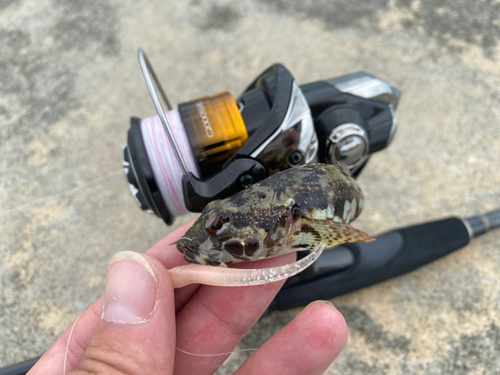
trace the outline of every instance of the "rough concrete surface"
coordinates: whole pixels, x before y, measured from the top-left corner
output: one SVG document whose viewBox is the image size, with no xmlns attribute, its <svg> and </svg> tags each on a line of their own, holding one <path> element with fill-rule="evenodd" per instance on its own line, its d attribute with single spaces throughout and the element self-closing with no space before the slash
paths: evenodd
<svg viewBox="0 0 500 375">
<path fill-rule="evenodd" d="M 400 127 L 390 148 L 374 156 L 359 180 L 366 194 L 366 208 L 357 226 L 374 234 L 399 226 L 455 215 L 469 216 L 497 208 L 500 204 L 500 2 L 459 0 L 291 1 L 137 1 L 1 0 L 0 11 L 0 367 L 40 355 L 77 316 L 103 292 L 107 260 L 119 250 L 144 251 L 171 231 L 157 218 L 140 213 L 121 175 L 120 154 L 131 115 L 145 117 L 155 113 L 137 63 L 136 49 L 143 46 L 174 103 L 228 90 L 237 96 L 253 78 L 273 62 L 283 62 L 301 84 L 363 70 L 389 82 L 404 93 L 398 111 Z M 348 322 L 350 337 L 346 348 L 327 374 L 500 374 L 500 232 L 492 232 L 473 241 L 468 247 L 410 274 L 333 300 Z M 300 308 L 263 318 L 243 340 L 241 348 L 258 346 L 293 319 Z M 218 373 L 230 374 L 248 355 L 236 352 Z"/>
</svg>

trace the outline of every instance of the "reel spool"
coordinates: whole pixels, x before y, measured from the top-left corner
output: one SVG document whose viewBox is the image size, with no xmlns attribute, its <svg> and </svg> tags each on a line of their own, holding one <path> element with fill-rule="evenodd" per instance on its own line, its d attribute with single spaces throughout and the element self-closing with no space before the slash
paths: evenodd
<svg viewBox="0 0 500 375">
<path fill-rule="evenodd" d="M 382 81 L 363 73 L 357 73 L 325 81 L 319 81 L 299 87 L 288 70 L 280 64 L 275 64 L 262 73 L 236 101 L 228 92 L 179 104 L 178 111 L 172 108 L 144 52 L 139 50 L 140 65 L 158 116 L 144 119 L 131 118 L 127 142 L 123 148 L 123 166 L 130 190 L 143 211 L 157 215 L 170 225 L 175 217 L 191 212 L 200 212 L 212 200 L 225 198 L 279 171 L 306 163 L 343 161 L 356 177 L 367 163 L 371 153 L 379 151 L 388 146 L 393 137 L 397 123 L 395 111 L 400 95 L 399 91 Z M 155 85 L 167 107 L 167 113 L 162 107 Z"/>
</svg>

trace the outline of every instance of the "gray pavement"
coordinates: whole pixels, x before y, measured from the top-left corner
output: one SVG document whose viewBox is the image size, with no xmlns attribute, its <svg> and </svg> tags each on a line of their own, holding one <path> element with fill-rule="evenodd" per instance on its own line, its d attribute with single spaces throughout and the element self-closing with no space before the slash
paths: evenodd
<svg viewBox="0 0 500 375">
<path fill-rule="evenodd" d="M 373 157 L 360 179 L 368 202 L 357 226 L 374 234 L 399 226 L 454 215 L 473 215 L 500 207 L 500 3 L 496 1 L 441 0 L 309 1 L 99 1 L 85 2 L 55 0 L 1 1 L 0 9 L 0 367 L 40 355 L 81 312 L 103 292 L 107 260 L 119 250 L 144 251 L 171 231 L 159 219 L 141 213 L 132 199 L 121 173 L 120 154 L 131 115 L 145 117 L 155 113 L 137 64 L 136 49 L 143 46 L 174 103 L 228 90 L 237 96 L 257 74 L 274 62 L 285 63 L 300 84 L 363 70 L 385 80 L 404 92 L 398 111 L 400 126 L 391 148 Z M 327 373 L 358 374 L 498 374 L 500 370 L 500 232 L 490 232 L 454 254 L 410 274 L 333 300 L 348 322 L 350 337 L 347 347 Z M 259 346 L 298 314 L 300 308 L 267 316 L 242 340 L 241 348 Z M 230 374 L 248 355 L 237 352 L 218 373 Z"/>
</svg>

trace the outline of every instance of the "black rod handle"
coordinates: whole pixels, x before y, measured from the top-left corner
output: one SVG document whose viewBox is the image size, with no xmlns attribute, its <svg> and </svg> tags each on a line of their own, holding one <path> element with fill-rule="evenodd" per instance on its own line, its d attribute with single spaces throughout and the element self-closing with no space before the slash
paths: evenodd
<svg viewBox="0 0 500 375">
<path fill-rule="evenodd" d="M 0 369 L 0 375 L 25 375 L 35 364 L 39 359 L 40 358 L 34 358 L 21 363 L 20 363 L 4 368 Z"/>
</svg>

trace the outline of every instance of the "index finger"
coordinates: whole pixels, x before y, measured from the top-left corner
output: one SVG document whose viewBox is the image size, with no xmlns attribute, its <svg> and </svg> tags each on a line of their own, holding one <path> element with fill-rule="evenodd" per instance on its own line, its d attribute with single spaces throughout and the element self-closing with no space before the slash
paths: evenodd
<svg viewBox="0 0 500 375">
<path fill-rule="evenodd" d="M 230 353 L 237 345 L 245 333 L 254 325 L 273 299 L 286 280 L 262 285 L 243 287 L 218 287 L 202 285 L 198 290 L 177 314 L 177 348 L 174 373 L 178 375 L 183 374 L 213 374 L 221 365 L 229 355 L 216 355 L 223 353 Z M 290 263 L 295 260 L 297 254 L 293 253 L 278 257 L 255 262 L 239 264 L 237 266 L 243 268 L 264 268 L 273 267 Z"/>
</svg>

